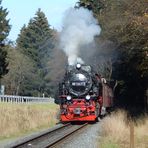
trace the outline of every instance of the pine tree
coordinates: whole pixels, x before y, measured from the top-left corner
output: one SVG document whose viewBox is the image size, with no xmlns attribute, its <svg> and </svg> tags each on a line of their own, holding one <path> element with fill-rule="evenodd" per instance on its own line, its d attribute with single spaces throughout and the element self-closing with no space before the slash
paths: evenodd
<svg viewBox="0 0 148 148">
<path fill-rule="evenodd" d="M 50 26 L 48 23 L 47 19 L 45 15 L 41 10 L 42 9 L 38 9 L 37 13 L 36 11 L 36 16 L 32 19 L 30 21 L 27 27 L 25 26 L 23 27 L 19 36 L 17 40 L 17 43 L 18 47 L 22 49 L 24 54 L 28 55 L 31 58 L 36 62 L 38 67 L 42 68 L 43 66 L 43 59 L 50 55 L 50 49 L 53 48 L 52 37 L 53 39 L 53 32 L 54 32 L 51 28 L 50 30 Z"/>
<path fill-rule="evenodd" d="M 6 60 L 7 55 L 7 51 L 6 53 L 4 46 L 5 40 L 9 33 L 10 29 L 9 20 L 6 19 L 6 17 L 8 14 L 7 9 L 4 9 L 1 5 L 2 1 L 0 0 L 0 78 L 1 80 L 2 76 L 8 73 L 8 69 L 7 68 L 8 64 Z"/>
<path fill-rule="evenodd" d="M 47 19 L 45 15 L 41 10 L 42 9 L 38 9 L 38 10 L 36 13 L 35 17 L 30 20 L 28 25 L 26 26 L 24 25 L 17 40 L 17 48 L 22 51 L 21 52 L 27 56 L 31 59 L 32 59 L 34 65 L 36 69 L 34 78 L 33 80 L 27 79 L 26 80 L 26 85 L 23 86 L 27 89 L 29 86 L 29 89 L 33 91 L 36 90 L 41 94 L 42 93 L 45 91 L 46 82 L 44 78 L 46 74 L 47 74 L 49 70 L 46 68 L 47 62 L 50 58 L 52 50 L 54 46 L 54 35 L 55 31 L 52 29 L 51 29 Z M 28 94 L 31 95 L 31 94 L 32 93 Z"/>
</svg>

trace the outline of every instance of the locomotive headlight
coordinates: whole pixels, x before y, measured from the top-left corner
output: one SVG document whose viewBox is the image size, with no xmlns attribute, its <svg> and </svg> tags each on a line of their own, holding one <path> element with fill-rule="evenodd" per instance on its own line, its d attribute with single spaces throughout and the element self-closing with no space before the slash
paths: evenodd
<svg viewBox="0 0 148 148">
<path fill-rule="evenodd" d="M 67 96 L 67 100 L 70 101 L 71 100 L 71 96 Z"/>
<path fill-rule="evenodd" d="M 86 100 L 90 100 L 90 95 L 87 95 L 86 98 Z"/>
<path fill-rule="evenodd" d="M 78 63 L 76 66 L 77 69 L 80 69 L 81 68 L 81 64 Z"/>
</svg>

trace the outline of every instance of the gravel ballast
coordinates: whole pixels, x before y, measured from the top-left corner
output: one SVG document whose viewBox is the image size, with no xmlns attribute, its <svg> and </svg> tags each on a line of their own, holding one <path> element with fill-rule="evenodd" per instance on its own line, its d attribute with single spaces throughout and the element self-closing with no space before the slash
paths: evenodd
<svg viewBox="0 0 148 148">
<path fill-rule="evenodd" d="M 99 140 L 99 136 L 101 133 L 101 122 L 98 122 L 94 124 L 90 124 L 89 127 L 84 130 L 78 134 L 73 136 L 73 137 L 68 140 L 67 140 L 61 145 L 57 146 L 57 148 L 98 148 L 97 143 L 98 138 Z"/>
</svg>

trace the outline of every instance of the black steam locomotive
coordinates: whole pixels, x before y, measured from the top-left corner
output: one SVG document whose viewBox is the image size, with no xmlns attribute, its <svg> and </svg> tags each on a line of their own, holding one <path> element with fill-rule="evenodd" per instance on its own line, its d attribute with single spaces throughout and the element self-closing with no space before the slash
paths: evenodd
<svg viewBox="0 0 148 148">
<path fill-rule="evenodd" d="M 67 70 L 66 71 L 65 76 L 62 82 L 59 86 L 59 95 L 61 114 L 61 120 L 64 121 L 75 121 L 79 120 L 80 121 L 95 121 L 97 118 L 101 113 L 102 105 L 103 107 L 103 102 L 105 98 L 109 100 L 111 99 L 107 95 L 103 97 L 103 93 L 107 94 L 107 91 L 109 90 L 104 88 L 109 88 L 102 80 L 100 76 L 96 73 L 93 70 L 91 66 L 85 65 L 77 64 L 73 66 L 68 66 Z"/>
</svg>

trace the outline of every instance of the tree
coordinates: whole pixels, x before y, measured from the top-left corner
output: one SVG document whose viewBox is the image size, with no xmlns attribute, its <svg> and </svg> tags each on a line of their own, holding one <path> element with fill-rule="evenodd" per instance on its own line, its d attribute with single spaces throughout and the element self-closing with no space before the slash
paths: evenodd
<svg viewBox="0 0 148 148">
<path fill-rule="evenodd" d="M 2 76 L 8 73 L 8 69 L 7 68 L 8 64 L 6 60 L 7 54 L 6 50 L 5 52 L 5 48 L 4 46 L 6 45 L 4 45 L 6 37 L 8 36 L 10 29 L 9 20 L 6 19 L 6 17 L 8 14 L 7 9 L 4 9 L 1 5 L 2 1 L 0 0 L 0 78 L 1 80 Z"/>
<path fill-rule="evenodd" d="M 35 73 L 34 75 L 35 70 L 34 65 L 31 59 L 25 55 L 20 52 L 19 50 L 14 47 L 9 46 L 8 48 L 7 46 L 8 60 L 9 64 L 8 67 L 9 69 L 9 73 L 3 77 L 5 78 L 2 79 L 2 83 L 5 84 L 6 90 L 6 94 L 13 95 L 22 95 L 27 94 L 25 95 L 30 95 L 29 88 L 28 91 L 25 87 L 27 82 L 32 81 L 35 79 Z M 29 82 L 28 86 L 30 84 Z"/>
<path fill-rule="evenodd" d="M 19 36 L 17 40 L 17 46 L 22 49 L 22 52 L 28 56 L 36 62 L 38 67 L 42 68 L 44 65 L 44 57 L 45 59 L 50 56 L 50 49 L 53 48 L 53 40 L 54 30 L 52 29 L 50 29 L 50 25 L 48 23 L 47 18 L 46 18 L 44 13 L 40 10 L 42 9 L 38 9 L 37 13 L 36 11 L 36 16 L 32 19 L 30 21 L 27 27 L 25 26 L 24 25 Z"/>
<path fill-rule="evenodd" d="M 113 66 L 113 72 L 112 77 L 118 81 L 118 85 L 116 91 L 116 97 L 118 101 L 119 105 L 125 106 L 128 104 L 133 106 L 139 104 L 139 106 L 143 106 L 146 101 L 144 101 L 146 97 L 145 95 L 148 88 L 148 48 L 147 35 L 148 37 L 147 28 L 147 24 L 148 20 L 147 19 L 148 15 L 147 10 L 147 4 L 146 0 L 128 0 L 120 1 L 112 0 L 108 1 L 100 0 L 80 0 L 79 5 L 86 8 L 91 6 L 91 10 L 93 11 L 94 15 L 99 21 L 99 23 L 102 29 L 101 36 L 100 35 L 101 40 L 107 41 L 108 40 L 114 43 L 116 48 L 115 48 L 110 56 L 115 55 Z M 97 43 L 100 40 L 98 39 Z"/>
<path fill-rule="evenodd" d="M 19 49 L 22 53 L 28 57 L 33 61 L 35 69 L 36 69 L 35 74 L 36 74 L 33 81 L 28 81 L 28 83 L 26 83 L 26 89 L 28 89 L 28 88 L 33 91 L 36 90 L 38 93 L 38 95 L 45 93 L 46 82 L 45 77 L 48 73 L 49 71 L 50 70 L 45 67 L 47 67 L 47 63 L 49 60 L 51 56 L 51 54 L 55 44 L 55 37 L 56 31 L 53 29 L 51 29 L 49 24 L 45 15 L 41 10 L 42 9 L 38 9 L 38 10 L 36 13 L 35 17 L 30 20 L 28 25 L 26 26 L 24 25 L 17 39 L 17 49 Z"/>
</svg>

